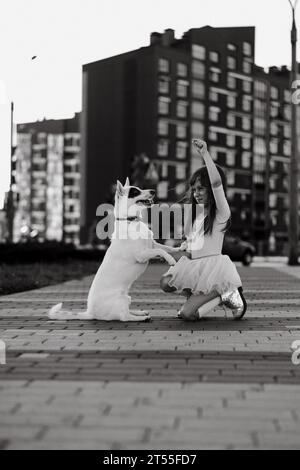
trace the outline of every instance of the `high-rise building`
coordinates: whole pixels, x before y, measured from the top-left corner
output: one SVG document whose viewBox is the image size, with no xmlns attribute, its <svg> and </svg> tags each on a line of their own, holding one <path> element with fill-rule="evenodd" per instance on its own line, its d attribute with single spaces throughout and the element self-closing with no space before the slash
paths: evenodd
<svg viewBox="0 0 300 470">
<path fill-rule="evenodd" d="M 4 243 L 6 241 L 8 233 L 7 232 L 7 225 L 6 214 L 4 210 L 0 210 L 0 243 Z"/>
<path fill-rule="evenodd" d="M 95 222 L 97 205 L 106 201 L 111 185 L 118 178 L 124 179 L 131 171 L 131 161 L 136 154 L 145 153 L 157 166 L 160 178 L 157 188 L 158 200 L 168 202 L 179 200 L 185 192 L 190 174 L 202 164 L 190 143 L 193 137 L 203 138 L 207 141 L 213 157 L 219 164 L 227 169 L 228 193 L 233 211 L 233 229 L 246 237 L 252 238 L 252 214 L 251 209 L 253 133 L 253 93 L 254 27 L 228 28 L 213 28 L 207 27 L 189 30 L 180 40 L 175 39 L 173 30 L 167 30 L 162 34 L 152 32 L 150 46 L 83 66 L 82 166 L 81 193 L 81 238 L 86 241 L 90 228 Z"/>
<path fill-rule="evenodd" d="M 267 72 L 256 66 L 254 85 L 254 142 L 253 165 L 253 231 L 256 242 L 262 252 L 287 253 L 289 216 L 289 182 L 291 147 L 291 108 L 290 73 L 286 67 L 279 68 L 271 67 Z"/>
<path fill-rule="evenodd" d="M 33 237 L 40 241 L 52 240 L 63 241 L 69 243 L 79 243 L 80 195 L 80 115 L 76 114 L 73 119 L 57 120 L 47 120 L 17 125 L 17 147 L 13 159 L 13 188 L 17 198 L 17 206 L 14 217 L 14 242 Z"/>
</svg>

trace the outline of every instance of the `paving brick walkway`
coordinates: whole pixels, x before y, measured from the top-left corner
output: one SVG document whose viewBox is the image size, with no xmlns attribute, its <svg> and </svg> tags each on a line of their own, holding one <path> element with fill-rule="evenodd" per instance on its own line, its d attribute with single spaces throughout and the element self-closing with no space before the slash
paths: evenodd
<svg viewBox="0 0 300 470">
<path fill-rule="evenodd" d="M 244 322 L 233 322 L 231 318 L 225 318 L 222 310 L 217 310 L 207 319 L 194 323 L 185 323 L 175 317 L 183 299 L 175 295 L 160 293 L 157 280 L 166 267 L 153 264 L 132 289 L 133 308 L 150 309 L 154 322 L 131 324 L 73 321 L 50 322 L 45 315 L 48 308 L 63 299 L 66 308 L 77 310 L 84 309 L 91 278 L 6 297 L 0 297 L 0 340 L 5 341 L 7 348 L 7 365 L 0 365 L 0 448 L 7 449 L 255 449 L 300 449 L 300 366 L 294 366 L 291 361 L 291 345 L 294 340 L 300 340 L 300 281 L 299 270 L 277 266 L 263 265 L 250 268 L 238 268 L 243 279 L 246 296 L 249 302 L 249 312 Z"/>
</svg>

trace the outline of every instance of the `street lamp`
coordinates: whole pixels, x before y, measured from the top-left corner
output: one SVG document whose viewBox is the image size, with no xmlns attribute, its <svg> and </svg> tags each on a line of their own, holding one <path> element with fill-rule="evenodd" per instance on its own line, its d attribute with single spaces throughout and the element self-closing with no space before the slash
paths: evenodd
<svg viewBox="0 0 300 470">
<path fill-rule="evenodd" d="M 14 145 L 13 139 L 14 135 L 14 104 L 12 100 L 11 105 L 10 119 L 11 125 L 11 133 L 10 138 L 11 142 L 10 161 L 10 185 L 7 197 L 6 212 L 7 216 L 8 238 L 8 243 L 13 243 L 14 233 L 14 226 L 15 204 L 15 197 L 13 185 L 14 180 L 13 175 L 13 167 Z M 32 56 L 30 61 L 34 61 L 38 56 Z"/>
<path fill-rule="evenodd" d="M 14 209 L 15 200 L 14 202 L 13 179 L 13 155 L 14 151 L 13 146 L 13 125 L 14 121 L 13 117 L 14 109 L 14 104 L 15 103 L 11 102 L 10 119 L 11 123 L 10 134 L 10 185 L 7 197 L 6 213 L 7 217 L 8 239 L 8 243 L 13 243 L 13 235 L 14 229 L 13 231 L 14 221 Z"/>
<path fill-rule="evenodd" d="M 297 133 L 297 105 L 292 102 L 291 131 L 291 151 L 290 174 L 290 192 L 289 235 L 289 265 L 294 266 L 299 265 L 298 258 L 299 228 L 299 221 L 298 178 L 298 156 Z M 292 27 L 291 34 L 292 56 L 291 79 L 291 90 L 293 84 L 297 79 L 298 68 L 296 52 L 297 52 L 297 30 L 295 18 L 295 14 L 298 0 L 288 0 L 292 10 Z"/>
</svg>

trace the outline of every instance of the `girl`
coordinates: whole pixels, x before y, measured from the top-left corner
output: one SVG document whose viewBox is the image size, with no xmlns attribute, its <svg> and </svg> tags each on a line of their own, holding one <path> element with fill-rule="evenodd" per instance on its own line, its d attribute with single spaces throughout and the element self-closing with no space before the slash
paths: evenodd
<svg viewBox="0 0 300 470">
<path fill-rule="evenodd" d="M 181 246 L 182 251 L 186 251 L 176 264 L 161 278 L 161 288 L 166 292 L 175 292 L 187 294 L 187 300 L 178 315 L 186 320 L 195 320 L 203 316 L 217 306 L 222 305 L 231 309 L 235 319 L 241 319 L 246 313 L 247 305 L 242 292 L 242 283 L 235 266 L 228 256 L 222 255 L 224 234 L 230 225 L 230 209 L 225 195 L 226 181 L 223 170 L 214 163 L 209 153 L 205 142 L 195 139 L 193 143 L 202 157 L 206 165 L 195 172 L 190 181 L 191 193 L 190 203 L 191 207 L 191 217 L 190 230 L 186 231 L 187 239 Z M 199 228 L 199 220 L 195 214 L 200 204 L 204 209 L 204 218 Z"/>
</svg>

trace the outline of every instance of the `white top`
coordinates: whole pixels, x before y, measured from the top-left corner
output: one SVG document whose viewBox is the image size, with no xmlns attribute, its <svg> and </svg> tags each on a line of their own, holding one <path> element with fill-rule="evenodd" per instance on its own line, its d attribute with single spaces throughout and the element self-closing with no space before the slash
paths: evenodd
<svg viewBox="0 0 300 470">
<path fill-rule="evenodd" d="M 203 215 L 196 218 L 191 232 L 187 237 L 187 251 L 191 252 L 191 258 L 194 259 L 211 256 L 220 255 L 222 251 L 225 232 L 223 231 L 230 217 L 231 213 L 224 191 L 222 184 L 220 186 L 212 188 L 216 204 L 216 217 L 213 226 L 212 234 L 208 233 L 204 235 L 204 222 L 205 218 Z"/>
</svg>

